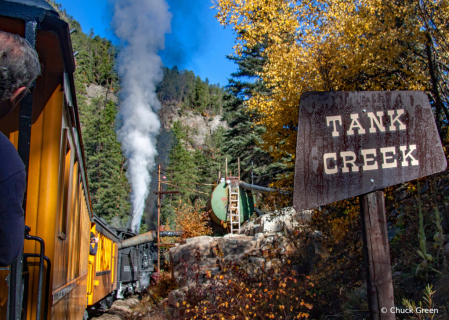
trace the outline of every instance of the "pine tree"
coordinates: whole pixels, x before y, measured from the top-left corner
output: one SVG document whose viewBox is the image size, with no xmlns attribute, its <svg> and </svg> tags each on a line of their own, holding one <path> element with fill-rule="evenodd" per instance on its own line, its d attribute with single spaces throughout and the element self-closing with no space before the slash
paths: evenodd
<svg viewBox="0 0 449 320">
<path fill-rule="evenodd" d="M 224 117 L 229 123 L 230 128 L 225 135 L 225 141 L 222 152 L 229 155 L 228 163 L 231 168 L 236 165 L 238 157 L 241 162 L 241 178 L 246 181 L 251 182 L 251 177 L 252 163 L 254 166 L 254 184 L 265 185 L 270 181 L 273 181 L 277 174 L 287 172 L 286 165 L 281 162 L 274 162 L 273 158 L 265 151 L 260 147 L 263 143 L 262 136 L 266 131 L 264 127 L 256 124 L 258 117 L 257 113 L 253 111 L 251 112 L 246 108 L 244 102 L 248 99 L 255 93 L 269 95 L 270 91 L 264 84 L 256 74 L 262 70 L 266 60 L 263 56 L 263 46 L 259 44 L 252 48 L 245 48 L 240 56 L 236 55 L 228 56 L 229 59 L 238 65 L 238 70 L 230 75 L 232 76 L 226 88 L 228 93 L 225 97 L 225 108 L 226 112 Z"/>
<path fill-rule="evenodd" d="M 179 197 L 186 203 L 193 203 L 195 200 L 197 195 L 193 191 L 198 178 L 195 161 L 193 155 L 186 148 L 186 144 L 188 136 L 187 128 L 183 127 L 178 120 L 173 125 L 172 129 L 175 139 L 175 143 L 170 152 L 170 163 L 168 167 L 165 171 L 170 184 L 165 184 L 167 190 L 179 190 L 175 185 L 180 185 L 184 188 L 179 196 L 169 198 L 165 198 L 161 213 L 161 220 L 164 224 L 168 220 L 172 225 L 175 220 L 175 212 L 174 208 Z"/>
<path fill-rule="evenodd" d="M 201 113 L 205 111 L 207 107 L 208 103 L 208 91 L 207 84 L 203 82 L 199 76 L 197 76 L 195 81 L 195 85 L 194 90 L 191 96 L 191 103 L 195 109 L 196 110 Z"/>
<path fill-rule="evenodd" d="M 120 145 L 116 138 L 115 129 L 115 119 L 117 112 L 116 104 L 112 101 L 105 102 L 104 99 L 94 99 L 88 112 L 89 117 L 86 123 L 85 136 L 84 143 L 85 147 L 88 177 L 93 209 L 95 213 L 109 222 L 114 221 L 116 226 L 122 226 L 126 224 L 127 214 L 130 208 L 128 198 L 130 187 L 125 176 L 124 167 L 124 158 L 121 152 Z"/>
</svg>

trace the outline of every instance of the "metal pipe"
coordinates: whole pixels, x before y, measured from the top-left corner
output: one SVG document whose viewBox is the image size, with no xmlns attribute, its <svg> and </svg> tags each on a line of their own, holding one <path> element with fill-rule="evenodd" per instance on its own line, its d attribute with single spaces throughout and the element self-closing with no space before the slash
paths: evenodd
<svg viewBox="0 0 449 320">
<path fill-rule="evenodd" d="M 184 232 L 185 231 L 161 231 L 160 233 L 160 237 L 177 237 L 181 236 Z"/>
<path fill-rule="evenodd" d="M 282 194 L 290 194 L 290 192 L 271 188 L 263 187 L 251 184 L 250 184 L 240 181 L 239 183 L 240 187 L 244 188 L 245 189 L 263 192 L 276 192 Z"/>
<path fill-rule="evenodd" d="M 251 170 L 251 184 L 254 184 L 253 173 L 254 166 L 253 165 L 253 161 L 251 161 L 251 167 L 252 165 Z"/>
<path fill-rule="evenodd" d="M 254 210 L 259 217 L 263 215 L 263 213 L 256 207 L 254 207 Z"/>
<path fill-rule="evenodd" d="M 156 242 L 157 240 L 157 235 L 156 231 L 149 231 L 149 232 L 127 239 L 122 242 L 118 244 L 118 249 L 122 249 L 150 242 Z M 183 232 L 181 231 L 161 231 L 160 233 L 160 237 L 170 237 L 179 236 L 183 234 Z"/>
</svg>

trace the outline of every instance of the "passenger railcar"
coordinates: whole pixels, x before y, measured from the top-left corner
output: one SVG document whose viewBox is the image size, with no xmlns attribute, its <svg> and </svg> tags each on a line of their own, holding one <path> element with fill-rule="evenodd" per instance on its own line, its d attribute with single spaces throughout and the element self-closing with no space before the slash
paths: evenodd
<svg viewBox="0 0 449 320">
<path fill-rule="evenodd" d="M 89 254 L 88 259 L 87 296 L 87 306 L 91 306 L 96 304 L 100 301 L 114 292 L 117 288 L 117 268 L 118 246 L 117 246 L 119 239 L 114 230 L 111 229 L 100 219 L 97 216 L 93 215 L 93 223 L 90 231 L 97 237 L 99 238 L 97 252 L 94 256 Z"/>
</svg>

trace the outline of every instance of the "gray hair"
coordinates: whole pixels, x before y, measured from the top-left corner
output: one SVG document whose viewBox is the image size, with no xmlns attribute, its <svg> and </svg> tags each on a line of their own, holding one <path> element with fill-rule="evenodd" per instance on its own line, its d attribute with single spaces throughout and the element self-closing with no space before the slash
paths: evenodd
<svg viewBox="0 0 449 320">
<path fill-rule="evenodd" d="M 36 50 L 23 38 L 15 34 L 8 33 L 0 30 L 0 101 L 8 100 L 18 88 L 23 87 L 29 88 L 33 82 L 41 72 L 41 68 Z"/>
</svg>

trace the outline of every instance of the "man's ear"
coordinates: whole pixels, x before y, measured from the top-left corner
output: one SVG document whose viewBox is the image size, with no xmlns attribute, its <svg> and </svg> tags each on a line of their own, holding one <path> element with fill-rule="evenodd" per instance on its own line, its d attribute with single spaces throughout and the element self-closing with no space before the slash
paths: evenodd
<svg viewBox="0 0 449 320">
<path fill-rule="evenodd" d="M 10 99 L 10 104 L 15 107 L 23 98 L 26 94 L 27 92 L 26 87 L 20 87 L 16 90 L 15 90 Z"/>
</svg>

